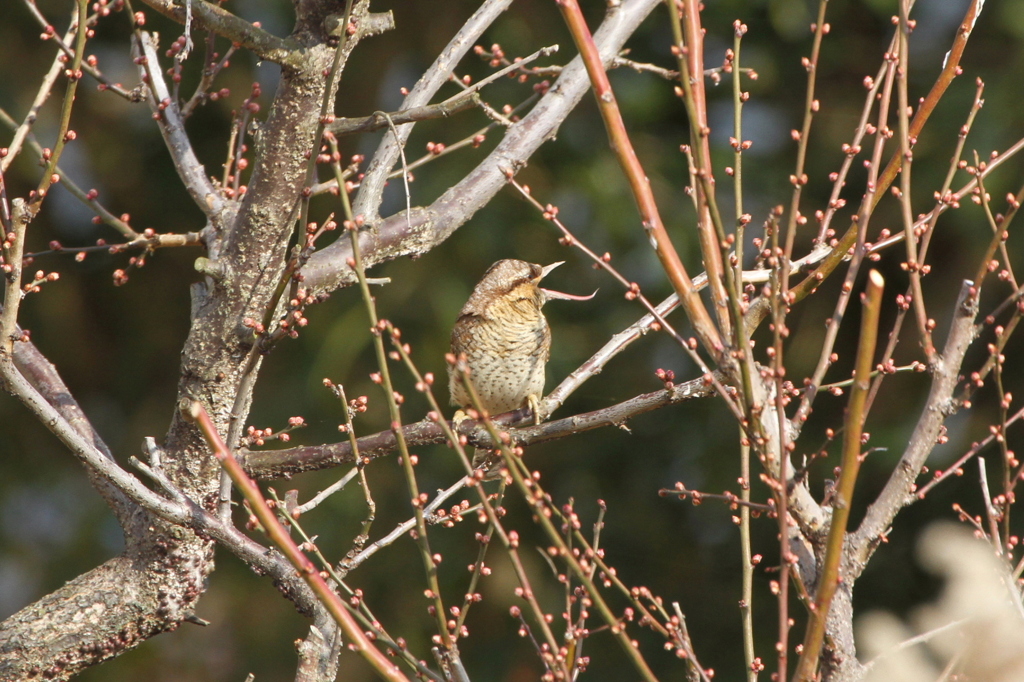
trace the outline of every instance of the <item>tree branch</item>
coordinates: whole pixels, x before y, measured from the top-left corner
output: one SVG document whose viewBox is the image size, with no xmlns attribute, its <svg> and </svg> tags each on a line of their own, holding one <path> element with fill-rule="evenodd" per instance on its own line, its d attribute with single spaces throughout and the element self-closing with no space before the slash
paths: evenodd
<svg viewBox="0 0 1024 682">
<path fill-rule="evenodd" d="M 447 118 L 457 113 L 471 109 L 478 105 L 480 101 L 479 94 L 475 93 L 461 94 L 440 103 L 405 109 L 389 114 L 381 112 L 376 112 L 368 116 L 357 118 L 343 118 L 335 120 L 326 129 L 338 136 L 360 133 L 371 132 L 389 127 L 389 117 L 395 125 L 439 118 Z"/>
<path fill-rule="evenodd" d="M 157 119 L 159 128 L 183 184 L 200 210 L 206 215 L 218 230 L 230 220 L 224 211 L 229 207 L 222 195 L 213 185 L 204 167 L 196 156 L 185 129 L 177 99 L 171 96 L 163 77 L 154 36 L 149 32 L 139 30 L 137 34 L 138 42 L 133 43 L 133 53 L 144 58 L 140 65 L 140 74 L 149 85 L 149 103 Z"/>
<path fill-rule="evenodd" d="M 486 85 L 499 79 L 510 72 L 520 70 L 525 65 L 543 56 L 547 56 L 557 51 L 558 45 L 544 48 L 484 78 L 457 94 L 439 103 L 415 107 L 388 114 L 378 111 L 369 116 L 355 119 L 339 119 L 327 126 L 327 130 L 337 135 L 343 135 L 361 132 L 369 132 L 395 125 L 437 118 L 446 118 L 454 114 L 481 105 L 479 91 Z"/>
<path fill-rule="evenodd" d="M 622 426 L 632 417 L 671 405 L 714 394 L 714 387 L 700 378 L 669 388 L 641 395 L 606 408 L 532 426 L 507 428 L 531 417 L 528 408 L 494 417 L 491 421 L 506 429 L 513 445 L 526 446 L 562 438 L 605 426 Z M 344 442 L 276 450 L 255 451 L 242 448 L 238 453 L 247 474 L 259 480 L 278 478 L 355 462 L 351 442 Z M 427 420 L 402 426 L 403 435 L 410 446 L 445 443 L 446 438 L 440 424 Z M 393 429 L 356 439 L 360 458 L 374 459 L 395 451 L 397 444 Z M 479 448 L 494 448 L 498 446 L 481 421 L 465 420 L 456 425 L 449 423 L 456 433 L 466 437 L 468 443 Z"/>
<path fill-rule="evenodd" d="M 555 136 L 561 124 L 589 89 L 589 80 L 581 60 L 578 56 L 567 65 L 551 88 L 522 120 L 510 127 L 502 141 L 479 165 L 428 207 L 414 207 L 410 215 L 402 212 L 383 219 L 377 217 L 384 180 L 398 159 L 392 136 L 386 136 L 368 169 L 354 207 L 354 213 L 363 215 L 370 227 L 360 232 L 360 248 L 366 268 L 402 256 L 423 254 L 444 241 L 486 204 L 505 184 L 507 173 L 516 173 L 543 143 Z M 657 0 L 627 0 L 612 8 L 594 37 L 606 65 L 612 61 L 643 19 L 659 4 Z M 355 274 L 346 262 L 352 255 L 348 240 L 339 240 L 312 256 L 303 272 L 305 284 L 315 291 L 329 291 L 356 282 Z M 406 100 L 402 108 L 425 104 L 436 88 L 429 90 L 435 82 L 447 79 L 448 67 L 443 76 L 428 73 Z M 469 47 L 450 45 L 431 71 L 452 63 L 451 55 Z M 405 137 L 412 124 L 398 128 Z"/>
<path fill-rule="evenodd" d="M 914 493 L 917 478 L 927 458 L 937 443 L 941 428 L 946 419 L 957 411 L 959 405 L 952 396 L 958 382 L 960 369 L 967 350 L 976 336 L 974 321 L 977 314 L 980 291 L 970 280 L 965 280 L 961 287 L 945 348 L 932 367 L 932 384 L 927 401 L 905 451 L 882 491 L 868 509 L 857 531 L 851 535 L 847 549 L 847 556 L 851 566 L 850 580 L 855 580 L 860 574 L 898 512 L 917 499 Z"/>
<path fill-rule="evenodd" d="M 225 10 L 219 6 L 204 0 L 190 0 L 193 18 L 200 27 L 224 37 L 250 50 L 260 58 L 286 66 L 299 67 L 303 58 L 303 47 L 293 39 L 282 39 Z M 176 2 L 172 0 L 141 0 L 147 5 L 167 17 L 184 25 L 186 17 L 186 10 L 183 2 Z"/>
<path fill-rule="evenodd" d="M 498 17 L 511 4 L 511 0 L 486 0 L 481 6 L 460 29 L 430 67 L 419 80 L 405 99 L 400 109 L 408 109 L 427 105 L 436 92 L 447 82 L 453 70 L 480 36 Z M 371 225 L 376 222 L 386 180 L 413 128 L 413 124 L 407 124 L 398 129 L 398 140 L 392 135 L 386 135 L 377 148 L 361 182 L 359 192 L 353 203 L 353 214 L 362 216 Z M 352 279 L 346 283 L 356 282 L 355 273 L 345 266 Z M 367 261 L 367 267 L 378 261 Z M 349 252 L 341 261 L 346 262 Z"/>
</svg>

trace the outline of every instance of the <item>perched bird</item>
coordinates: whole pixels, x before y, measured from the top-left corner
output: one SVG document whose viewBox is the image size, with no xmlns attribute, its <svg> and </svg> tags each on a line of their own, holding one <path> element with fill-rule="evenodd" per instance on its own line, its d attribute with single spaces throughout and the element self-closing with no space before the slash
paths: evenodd
<svg viewBox="0 0 1024 682">
<path fill-rule="evenodd" d="M 545 379 L 545 366 L 550 354 L 551 333 L 541 307 L 550 299 L 588 300 L 594 296 L 576 296 L 539 287 L 540 281 L 562 262 L 542 266 L 519 260 L 508 259 L 496 262 L 487 271 L 462 309 L 451 335 L 451 352 L 457 358 L 464 355 L 469 371 L 468 377 L 479 401 L 479 407 L 494 415 L 530 406 L 536 422 L 540 422 L 539 401 L 543 394 Z M 465 409 L 473 408 L 474 404 L 458 371 L 449 365 L 449 385 L 452 404 Z M 475 451 L 473 459 L 474 468 L 487 463 L 487 451 Z"/>
</svg>

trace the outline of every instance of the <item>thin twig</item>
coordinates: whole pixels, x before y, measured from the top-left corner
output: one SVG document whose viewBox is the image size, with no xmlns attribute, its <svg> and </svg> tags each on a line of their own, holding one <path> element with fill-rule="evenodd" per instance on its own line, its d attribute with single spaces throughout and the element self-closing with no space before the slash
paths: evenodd
<svg viewBox="0 0 1024 682">
<path fill-rule="evenodd" d="M 437 563 L 430 547 L 423 507 L 425 500 L 419 491 L 412 458 L 401 427 L 401 417 L 383 343 L 383 333 L 386 328 L 386 321 L 382 326 L 378 318 L 374 301 L 366 280 L 358 243 L 358 222 L 353 218 L 346 191 L 339 192 L 347 219 L 345 224 L 352 242 L 353 254 L 353 266 L 359 278 L 360 291 L 370 320 L 381 385 L 384 390 L 392 426 L 395 435 L 402 468 L 404 472 L 411 497 L 416 521 L 416 539 L 428 584 L 429 598 L 432 602 L 439 635 L 446 651 L 453 651 L 451 633 L 447 626 L 446 615 L 437 573 Z"/>
<path fill-rule="evenodd" d="M 725 346 L 713 321 L 698 294 L 668 235 L 660 216 L 649 181 L 630 141 L 597 47 L 589 30 L 576 0 L 560 0 L 558 4 L 589 75 L 613 150 L 629 183 L 640 212 L 644 227 L 690 321 L 706 349 L 718 360 L 722 360 Z"/>
<path fill-rule="evenodd" d="M 439 103 L 414 107 L 390 113 L 379 111 L 365 117 L 350 119 L 337 119 L 326 128 L 338 136 L 349 134 L 374 131 L 386 127 L 438 118 L 447 118 L 455 114 L 480 105 L 479 91 L 486 85 L 519 68 L 525 64 L 557 52 L 559 46 L 553 45 L 539 50 L 469 86 L 461 92 Z"/>
<path fill-rule="evenodd" d="M 14 126 L 14 134 L 7 148 L 6 155 L 0 159 L 0 174 L 6 173 L 10 166 L 18 156 L 24 143 L 37 119 L 39 110 L 49 97 L 58 77 L 66 67 L 61 58 L 65 53 L 59 53 L 54 59 L 50 69 L 42 78 L 35 97 L 21 124 Z M 73 37 L 77 29 L 74 19 L 74 12 L 73 10 L 72 25 L 65 36 L 65 41 Z M 34 3 L 25 3 L 34 7 Z"/>
<path fill-rule="evenodd" d="M 222 439 L 206 411 L 200 403 L 193 402 L 189 411 L 190 416 L 197 422 L 215 455 L 246 499 L 268 536 L 288 559 L 342 628 L 349 641 L 349 645 L 361 654 L 383 679 L 408 682 L 407 678 L 367 638 L 340 597 L 329 587 L 312 562 L 300 550 L 268 505 L 255 482 L 247 476 Z"/>
<path fill-rule="evenodd" d="M 417 527 L 418 519 L 414 516 L 399 524 L 388 534 L 369 544 L 362 550 L 353 556 L 345 559 L 342 563 L 345 572 L 349 572 L 360 565 L 380 550 L 390 545 Z M 433 518 L 433 513 L 455 494 L 466 488 L 467 482 L 465 476 L 450 487 L 437 493 L 433 500 L 422 508 L 424 517 Z"/>
<path fill-rule="evenodd" d="M 485 416 L 484 425 L 490 432 L 500 450 L 505 467 L 501 471 L 505 477 L 511 477 L 524 499 L 534 510 L 536 519 L 548 538 L 558 549 L 558 556 L 566 561 L 576 576 L 586 586 L 589 596 L 607 624 L 614 627 L 618 621 L 579 562 L 567 548 L 564 540 L 550 519 L 551 513 L 555 512 L 537 482 L 531 476 L 521 457 L 521 450 L 513 451 L 506 439 L 502 438 L 494 423 Z M 645 660 L 629 641 L 624 629 L 612 630 L 618 641 L 623 647 L 637 671 L 649 682 L 653 682 L 654 678 Z M 549 622 L 531 590 L 528 594 L 524 594 L 535 614 L 539 615 L 538 624 L 548 645 L 553 652 L 559 650 Z M 468 377 L 468 368 L 463 358 L 458 358 L 454 368 L 474 407 L 481 414 L 485 414 L 475 387 Z M 557 664 L 564 678 L 568 677 L 571 662 L 559 656 L 553 662 Z M 518 552 L 510 555 L 514 562 L 519 562 Z M 517 536 L 511 547 L 518 548 Z M 524 575 L 526 569 L 516 569 Z M 551 667 L 551 663 L 545 660 L 545 664 Z"/>
<path fill-rule="evenodd" d="M 185 129 L 178 102 L 173 99 L 163 77 L 154 37 L 148 31 L 136 30 L 137 40 L 133 46 L 133 52 L 141 59 L 139 69 L 148 80 L 150 95 L 150 106 L 157 118 L 158 125 L 179 176 L 197 207 L 218 227 L 222 227 L 227 217 L 224 213 L 228 206 L 221 194 L 211 182 L 203 164 L 199 162 Z"/>
<path fill-rule="evenodd" d="M 929 92 L 918 107 L 909 128 L 909 137 L 918 139 L 931 114 L 956 76 L 961 72 L 960 61 L 969 39 L 984 0 L 972 0 L 956 33 L 951 49 L 947 55 L 941 72 Z M 802 300 L 821 284 L 846 257 L 847 252 L 857 241 L 858 233 L 857 224 L 851 224 L 844 235 L 836 243 L 832 254 L 807 278 L 791 290 L 794 295 L 794 301 Z M 901 155 L 897 153 L 893 155 L 885 169 L 880 173 L 876 184 L 873 202 L 877 203 L 889 187 L 895 178 L 901 165 Z"/>
<path fill-rule="evenodd" d="M 303 514 L 313 509 L 332 495 L 341 490 L 358 475 L 360 471 L 360 467 L 354 467 L 340 479 L 317 494 L 307 502 L 297 507 L 296 510 L 299 514 Z"/>
</svg>

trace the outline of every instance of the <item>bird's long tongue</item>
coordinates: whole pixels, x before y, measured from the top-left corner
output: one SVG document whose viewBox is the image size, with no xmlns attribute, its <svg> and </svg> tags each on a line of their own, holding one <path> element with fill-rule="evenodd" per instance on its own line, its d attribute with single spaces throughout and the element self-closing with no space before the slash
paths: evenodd
<svg viewBox="0 0 1024 682">
<path fill-rule="evenodd" d="M 583 301 L 591 300 L 596 294 L 598 290 L 596 290 L 591 294 L 586 296 L 580 295 L 575 295 L 548 289 L 544 288 L 540 288 L 544 291 L 548 298 L 568 300 Z"/>
</svg>

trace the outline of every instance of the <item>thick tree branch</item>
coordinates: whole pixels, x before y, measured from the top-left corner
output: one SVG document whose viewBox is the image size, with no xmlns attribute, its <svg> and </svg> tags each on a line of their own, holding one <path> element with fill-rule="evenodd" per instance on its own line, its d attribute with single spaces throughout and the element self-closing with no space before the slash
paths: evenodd
<svg viewBox="0 0 1024 682">
<path fill-rule="evenodd" d="M 317 623 L 310 626 L 309 633 L 306 638 L 296 645 L 299 659 L 295 678 L 296 682 L 333 682 L 337 673 L 337 659 L 340 652 L 341 639 L 336 636 L 332 638 L 326 637 L 321 628 L 325 626 L 331 627 L 336 635 L 337 627 L 333 620 L 329 618 L 317 618 Z"/>
<path fill-rule="evenodd" d="M 85 442 L 90 443 L 95 450 L 107 459 L 113 461 L 113 455 L 63 381 L 56 369 L 31 341 L 24 340 L 15 344 L 13 353 L 14 367 L 43 400 L 49 404 Z M 120 490 L 108 480 L 98 476 L 96 471 L 90 467 L 85 467 L 92 483 L 114 512 L 123 528 L 136 508 Z"/>
<path fill-rule="evenodd" d="M 212 3 L 205 0 L 191 0 L 193 17 L 198 26 L 230 40 L 250 50 L 260 58 L 286 66 L 299 67 L 304 57 L 303 46 L 291 39 L 281 39 Z M 142 0 L 145 4 L 164 15 L 184 25 L 186 17 L 185 3 L 172 0 Z"/>
<path fill-rule="evenodd" d="M 578 56 L 565 67 L 557 80 L 528 115 L 508 129 L 502 141 L 477 167 L 428 207 L 414 207 L 410 216 L 403 212 L 378 221 L 376 217 L 385 178 L 389 174 L 397 159 L 397 146 L 391 148 L 393 136 L 387 136 L 370 165 L 354 207 L 355 213 L 364 215 L 371 226 L 360 233 L 360 248 L 366 267 L 407 255 L 422 255 L 444 241 L 488 202 L 505 184 L 506 174 L 517 172 L 543 143 L 555 136 L 561 124 L 588 91 L 590 83 L 581 60 Z M 594 37 L 605 65 L 610 64 L 643 19 L 659 4 L 657 0 L 627 0 L 611 9 Z M 352 250 L 347 240 L 339 240 L 313 256 L 303 271 L 306 285 L 315 291 L 330 291 L 356 281 L 355 273 L 346 265 Z M 421 106 L 425 101 L 409 101 L 418 91 L 414 89 L 402 107 Z M 433 68 L 446 67 L 445 75 L 436 79 L 443 81 L 454 62 L 440 61 Z M 399 129 L 404 135 L 411 125 Z"/>
<path fill-rule="evenodd" d="M 511 0 L 486 0 L 481 6 L 460 29 L 430 67 L 419 80 L 405 99 L 400 109 L 408 109 L 427 105 L 436 92 L 447 82 L 454 68 L 468 52 L 479 37 L 511 4 Z M 390 171 L 398 160 L 400 152 L 413 128 L 412 123 L 398 127 L 398 140 L 392 135 L 386 135 L 379 145 L 371 160 L 361 183 L 359 192 L 353 203 L 354 215 L 362 215 L 371 226 L 376 222 L 383 192 Z M 352 277 L 349 283 L 356 281 L 354 274 L 349 270 Z M 338 241 L 348 243 L 349 239 Z"/>
<path fill-rule="evenodd" d="M 90 427 L 86 427 L 78 418 L 78 413 L 62 398 L 55 401 L 56 405 L 61 405 L 76 423 L 69 422 L 22 374 L 12 362 L 0 355 L 0 377 L 3 381 L 4 388 L 19 398 L 24 406 L 60 440 L 94 474 L 108 481 L 133 501 L 166 516 L 173 517 L 181 514 L 175 504 L 159 496 L 122 468 L 111 458 L 102 441 L 97 441 Z"/>
<path fill-rule="evenodd" d="M 153 635 L 173 629 L 192 614 L 212 566 L 214 540 L 222 542 L 258 572 L 275 574 L 283 592 L 308 614 L 317 608 L 316 599 L 278 556 L 205 511 L 216 502 L 219 469 L 198 432 L 176 412 L 166 438 L 165 476 L 169 489 L 179 492 L 171 500 L 159 495 L 116 464 L 94 441 L 88 429 L 82 432 L 24 377 L 8 354 L 0 353 L 5 386 L 95 474 L 109 481 L 129 499 L 154 513 L 138 508 L 125 510 L 126 553 L 87 573 L 4 622 L 0 660 L 5 679 L 22 679 L 37 675 L 65 680 L 85 667 L 116 656 Z M 210 256 L 220 261 L 220 279 L 209 278 L 197 291 L 192 329 L 185 347 L 179 391 L 180 399 L 200 399 L 209 405 L 232 405 L 251 337 L 239 333 L 245 315 L 261 317 L 273 294 L 285 264 L 284 253 L 292 229 L 288 216 L 300 191 L 319 122 L 319 106 L 327 86 L 323 74 L 336 55 L 324 25 L 337 4 L 328 0 L 311 0 L 298 5 L 294 41 L 305 48 L 297 68 L 285 68 L 254 164 L 254 174 L 234 228 L 210 236 Z M 362 31 L 344 41 L 341 50 L 351 51 Z M 357 2 L 354 17 L 366 17 L 366 1 Z M 226 430 L 226 412 L 217 409 L 218 427 Z M 147 58 L 154 73 L 160 70 L 153 53 Z M 196 162 L 190 172 L 201 175 L 202 167 Z M 13 318 L 13 311 L 5 309 L 4 319 Z M 252 396 L 242 396 L 246 409 Z M 206 185 L 205 178 L 191 187 Z M 149 81 L 158 88 L 160 78 Z"/>
<path fill-rule="evenodd" d="M 154 570 L 132 557 L 124 556 L 115 558 L 69 582 L 61 588 L 15 614 L 0 624 L 0 680 L 44 679 L 65 680 L 87 667 L 117 655 L 155 635 L 173 628 L 168 623 L 178 623 L 184 615 L 174 608 L 163 617 L 155 617 L 164 608 L 172 607 L 185 590 L 202 590 L 203 574 L 191 573 L 192 564 L 184 565 L 182 572 L 168 571 L 165 566 Z M 77 618 L 67 618 L 68 607 L 76 607 Z M 92 608 L 80 608 L 87 603 Z"/>
<path fill-rule="evenodd" d="M 855 580 L 860 574 L 898 512 L 917 499 L 914 494 L 917 478 L 927 458 L 937 443 L 941 428 L 948 417 L 955 413 L 960 406 L 953 398 L 964 356 L 977 334 L 974 322 L 978 312 L 979 287 L 966 279 L 961 287 L 945 348 L 932 367 L 932 384 L 927 401 L 905 451 L 883 490 L 869 507 L 863 520 L 848 542 L 847 557 L 851 572 L 850 580 Z"/>
</svg>

